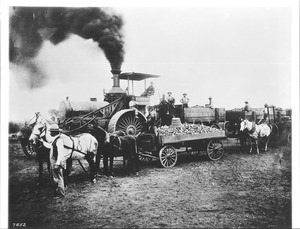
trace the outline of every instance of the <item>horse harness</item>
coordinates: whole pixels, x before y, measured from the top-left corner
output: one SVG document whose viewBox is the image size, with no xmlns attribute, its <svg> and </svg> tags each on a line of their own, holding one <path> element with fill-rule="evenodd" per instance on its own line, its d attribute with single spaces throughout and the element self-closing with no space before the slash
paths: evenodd
<svg viewBox="0 0 300 229">
<path fill-rule="evenodd" d="M 114 145 L 116 144 L 111 143 L 112 146 L 120 151 L 122 150 L 121 144 L 121 140 L 120 140 L 119 136 L 114 136 L 114 138 L 117 138 L 119 143 L 119 145 Z"/>
<path fill-rule="evenodd" d="M 75 149 L 74 145 L 75 147 L 75 144 L 73 138 L 70 136 L 68 136 L 72 142 L 72 147 L 66 145 L 62 145 L 65 147 L 63 148 L 71 149 L 72 151 L 70 157 L 71 159 L 74 151 L 75 151 L 80 153 L 84 155 L 88 155 L 87 154 L 77 149 Z"/>
<path fill-rule="evenodd" d="M 249 132 L 251 134 L 253 134 L 256 130 L 256 125 L 257 124 L 253 123 L 253 127 L 252 128 Z"/>
</svg>

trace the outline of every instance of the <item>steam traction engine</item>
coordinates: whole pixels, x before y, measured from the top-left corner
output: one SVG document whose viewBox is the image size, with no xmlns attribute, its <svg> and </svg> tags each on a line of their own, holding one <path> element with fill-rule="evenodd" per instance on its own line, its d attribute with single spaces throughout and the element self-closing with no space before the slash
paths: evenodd
<svg viewBox="0 0 300 229">
<path fill-rule="evenodd" d="M 90 124 L 96 124 L 111 133 L 115 131 L 122 131 L 126 134 L 136 135 L 140 133 L 146 124 L 146 119 L 145 117 L 146 109 L 150 104 L 150 98 L 147 96 L 141 96 L 129 95 L 129 83 L 132 82 L 132 93 L 133 95 L 133 81 L 141 81 L 150 78 L 156 78 L 160 76 L 147 74 L 130 72 L 128 73 L 123 73 L 119 70 L 112 70 L 113 76 L 113 86 L 109 92 L 105 93 L 104 102 L 97 102 L 95 98 L 90 101 L 85 103 L 73 102 L 68 98 L 60 103 L 59 110 L 60 127 L 67 133 L 68 132 L 72 133 L 81 132 Z M 137 103 L 138 114 L 136 118 L 134 109 L 129 109 L 129 103 L 133 96 Z M 127 80 L 128 86 L 126 91 L 120 87 L 120 80 Z"/>
</svg>

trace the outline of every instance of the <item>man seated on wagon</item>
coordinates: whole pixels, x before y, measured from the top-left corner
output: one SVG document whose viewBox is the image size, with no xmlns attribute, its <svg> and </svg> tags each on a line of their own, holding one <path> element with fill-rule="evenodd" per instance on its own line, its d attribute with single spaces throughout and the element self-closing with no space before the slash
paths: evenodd
<svg viewBox="0 0 300 229">
<path fill-rule="evenodd" d="M 146 131 L 154 132 L 154 133 L 157 137 L 158 132 L 157 125 L 157 111 L 153 108 L 151 108 L 148 117 L 147 115 Z"/>
<path fill-rule="evenodd" d="M 263 118 L 259 120 L 258 124 L 263 123 L 269 124 L 268 109 L 268 104 L 267 103 L 264 105 Z"/>
<path fill-rule="evenodd" d="M 214 107 L 214 105 L 212 101 L 212 97 L 207 98 L 209 99 L 209 103 L 204 105 L 206 106 L 205 107 L 213 109 Z"/>
<path fill-rule="evenodd" d="M 245 101 L 244 111 L 249 112 L 252 110 L 248 102 L 249 101 Z"/>
</svg>

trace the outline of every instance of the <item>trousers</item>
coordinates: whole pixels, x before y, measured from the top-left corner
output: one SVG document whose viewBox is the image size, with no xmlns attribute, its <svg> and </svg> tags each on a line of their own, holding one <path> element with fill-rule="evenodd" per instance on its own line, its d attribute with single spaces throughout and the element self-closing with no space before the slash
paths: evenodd
<svg viewBox="0 0 300 229">
<path fill-rule="evenodd" d="M 65 190 L 63 174 L 63 169 L 64 168 L 61 167 L 53 169 L 53 179 L 55 187 L 55 194 L 58 195 L 65 196 Z"/>
</svg>

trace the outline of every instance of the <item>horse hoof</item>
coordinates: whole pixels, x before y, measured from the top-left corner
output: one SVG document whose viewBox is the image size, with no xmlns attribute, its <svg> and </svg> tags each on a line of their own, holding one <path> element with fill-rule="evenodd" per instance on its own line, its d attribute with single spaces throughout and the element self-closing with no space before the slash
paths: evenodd
<svg viewBox="0 0 300 229">
<path fill-rule="evenodd" d="M 96 183 L 96 179 L 94 178 L 92 181 L 93 184 Z"/>
</svg>

